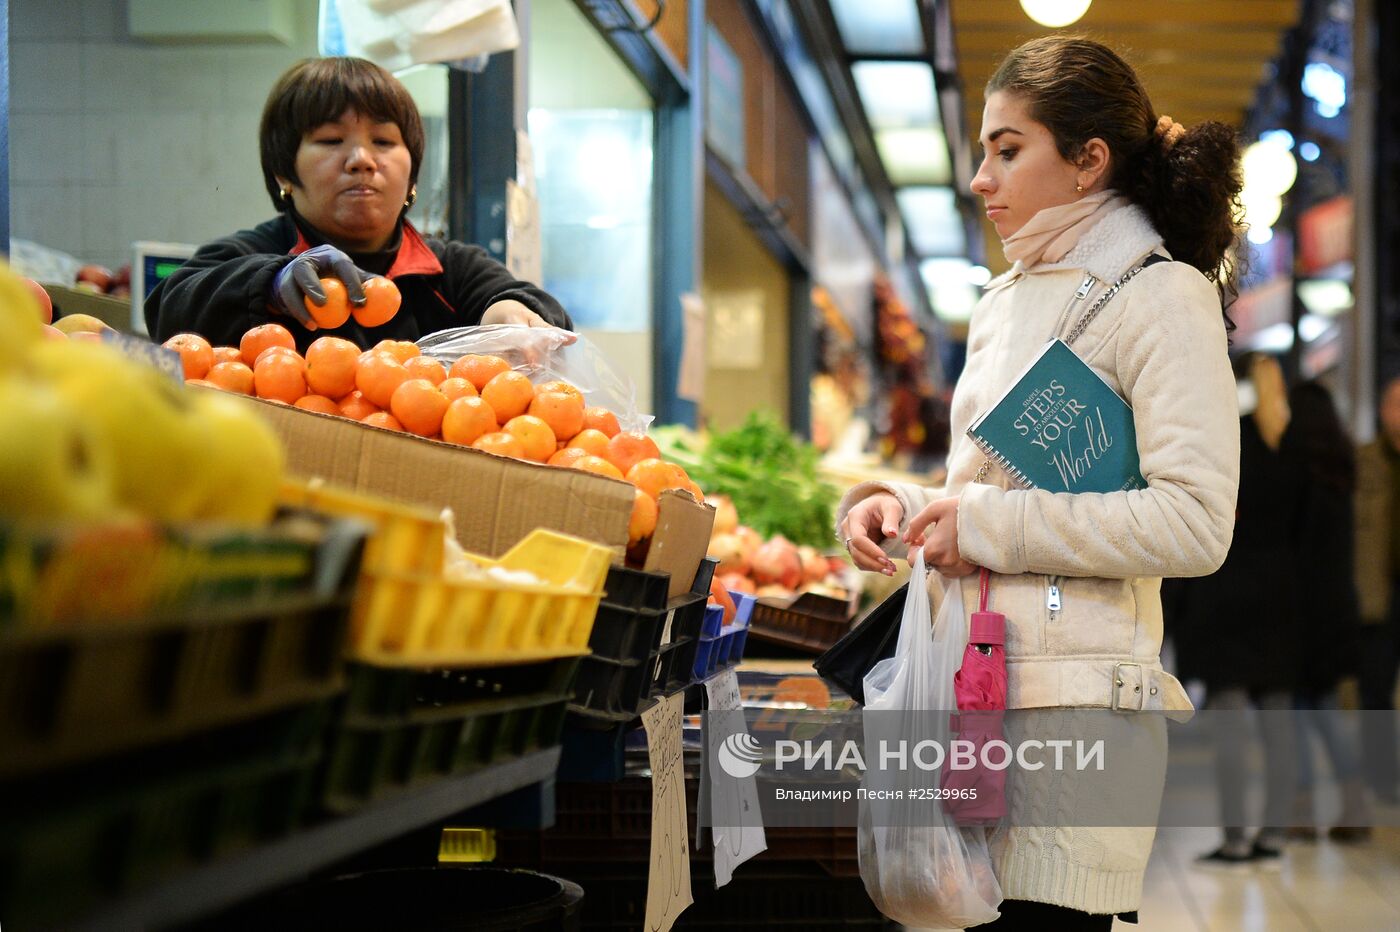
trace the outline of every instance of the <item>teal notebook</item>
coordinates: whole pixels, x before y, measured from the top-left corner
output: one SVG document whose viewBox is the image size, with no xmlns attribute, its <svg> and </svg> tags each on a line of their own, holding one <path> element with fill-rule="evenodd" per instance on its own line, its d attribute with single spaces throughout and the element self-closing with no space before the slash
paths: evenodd
<svg viewBox="0 0 1400 932">
<path fill-rule="evenodd" d="M 1132 408 L 1060 339 L 1048 343 L 991 409 L 976 419 L 967 431 L 973 442 L 1023 486 L 1058 492 L 1106 492 L 1147 488 L 1140 470 Z"/>
</svg>

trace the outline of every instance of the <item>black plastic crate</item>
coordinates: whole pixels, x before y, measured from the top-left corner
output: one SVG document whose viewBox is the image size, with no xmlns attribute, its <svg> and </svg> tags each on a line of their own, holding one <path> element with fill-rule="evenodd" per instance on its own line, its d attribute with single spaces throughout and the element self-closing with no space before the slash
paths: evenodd
<svg viewBox="0 0 1400 932">
<path fill-rule="evenodd" d="M 625 771 L 625 747 L 627 734 L 638 725 L 635 716 L 610 715 L 590 711 L 570 710 L 565 723 L 558 774 L 559 780 L 591 782 L 610 782 L 622 779 Z"/>
<path fill-rule="evenodd" d="M 353 663 L 347 669 L 346 715 L 354 717 L 388 718 L 404 722 L 423 717 L 433 718 L 438 710 L 514 696 L 546 695 L 551 696 L 566 695 L 573 689 L 581 658 L 567 657 L 535 663 L 484 668 L 456 669 L 400 669 Z"/>
<path fill-rule="evenodd" d="M 658 610 L 665 609 L 670 580 L 669 573 L 650 573 L 613 564 L 609 569 L 604 588 L 606 601 L 618 607 Z"/>
<path fill-rule="evenodd" d="M 301 826 L 314 810 L 314 791 L 321 760 L 321 742 L 334 702 L 323 700 L 180 740 L 100 759 L 100 767 L 90 763 L 0 784 L 0 915 L 22 926 L 52 924 L 161 878 L 247 846 L 269 842 Z"/>
<path fill-rule="evenodd" d="M 659 645 L 667 615 L 663 599 L 663 608 L 630 608 L 605 601 L 600 603 L 590 637 L 589 647 L 593 655 L 619 660 L 640 659 L 655 651 Z"/>
<path fill-rule="evenodd" d="M 675 691 L 689 682 L 682 668 L 684 661 L 684 656 L 688 651 L 693 664 L 694 651 L 687 648 L 694 643 L 690 638 L 682 641 L 665 645 L 649 661 L 651 668 L 651 679 L 648 691 L 648 697 L 658 697 Z"/>
<path fill-rule="evenodd" d="M 350 811 L 380 797 L 435 779 L 465 773 L 559 744 L 568 695 L 534 695 L 479 701 L 460 706 L 423 711 L 401 721 L 347 715 L 333 731 L 322 797 L 328 811 Z"/>
<path fill-rule="evenodd" d="M 263 597 L 244 592 L 241 598 L 167 607 L 155 616 L 138 621 L 78 622 L 35 629 L 0 629 L 0 765 L 0 779 L 37 773 L 90 758 L 177 739 L 334 694 L 342 689 L 343 649 L 363 541 L 363 527 L 353 522 L 288 519 L 276 527 L 300 529 L 294 543 L 313 564 L 299 591 Z M 239 561 L 220 550 L 220 559 L 204 556 L 211 567 L 223 567 L 229 579 L 238 576 Z"/>
<path fill-rule="evenodd" d="M 694 670 L 700 643 L 699 637 L 687 639 L 676 646 L 668 672 L 666 692 L 671 693 L 683 688 L 695 681 Z"/>
<path fill-rule="evenodd" d="M 582 657 L 574 693 L 574 704 L 580 707 L 608 713 L 636 715 L 642 700 L 646 697 L 650 674 L 646 660 L 640 658 L 621 661 L 599 656 Z"/>
<path fill-rule="evenodd" d="M 701 561 L 691 587 L 691 593 L 709 596 L 712 581 L 718 565 L 718 561 L 707 557 Z"/>
<path fill-rule="evenodd" d="M 700 636 L 703 625 L 708 594 L 691 593 L 678 596 L 669 601 L 667 608 L 668 616 L 659 644 L 663 647 L 669 644 Z"/>
</svg>

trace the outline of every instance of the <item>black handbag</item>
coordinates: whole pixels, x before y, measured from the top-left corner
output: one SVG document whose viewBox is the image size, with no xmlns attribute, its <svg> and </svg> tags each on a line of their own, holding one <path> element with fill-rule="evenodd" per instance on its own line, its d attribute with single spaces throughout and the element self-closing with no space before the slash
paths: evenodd
<svg viewBox="0 0 1400 932">
<path fill-rule="evenodd" d="M 867 614 L 866 618 L 848 632 L 834 645 L 814 661 L 814 667 L 823 680 L 837 687 L 861 704 L 865 703 L 863 680 L 867 673 L 880 661 L 892 657 L 895 653 L 908 587 L 907 582 Z"/>
</svg>

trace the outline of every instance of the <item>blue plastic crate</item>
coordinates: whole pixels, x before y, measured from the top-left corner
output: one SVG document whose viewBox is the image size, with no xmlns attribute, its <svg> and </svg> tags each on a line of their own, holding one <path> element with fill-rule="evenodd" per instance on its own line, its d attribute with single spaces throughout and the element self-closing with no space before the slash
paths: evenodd
<svg viewBox="0 0 1400 932">
<path fill-rule="evenodd" d="M 755 595 L 745 593 L 730 591 L 730 595 L 736 606 L 736 614 L 728 627 L 747 629 L 757 600 Z"/>
<path fill-rule="evenodd" d="M 699 681 L 705 680 L 716 672 L 719 658 L 718 651 L 721 644 L 722 638 L 710 638 L 702 637 L 698 643 L 693 670 L 694 680 Z"/>
<path fill-rule="evenodd" d="M 707 605 L 701 628 L 700 637 L 709 639 L 718 638 L 723 624 L 723 608 L 718 605 Z"/>
</svg>

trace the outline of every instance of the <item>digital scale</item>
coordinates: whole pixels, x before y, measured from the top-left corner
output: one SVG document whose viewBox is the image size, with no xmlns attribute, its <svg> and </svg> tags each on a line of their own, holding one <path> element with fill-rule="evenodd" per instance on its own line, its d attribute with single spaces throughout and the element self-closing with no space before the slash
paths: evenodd
<svg viewBox="0 0 1400 932">
<path fill-rule="evenodd" d="M 182 265 L 197 249 L 195 245 L 147 241 L 133 242 L 133 255 L 131 267 L 131 323 L 133 332 L 144 335 L 148 334 L 144 313 L 144 302 L 158 283 Z"/>
</svg>

